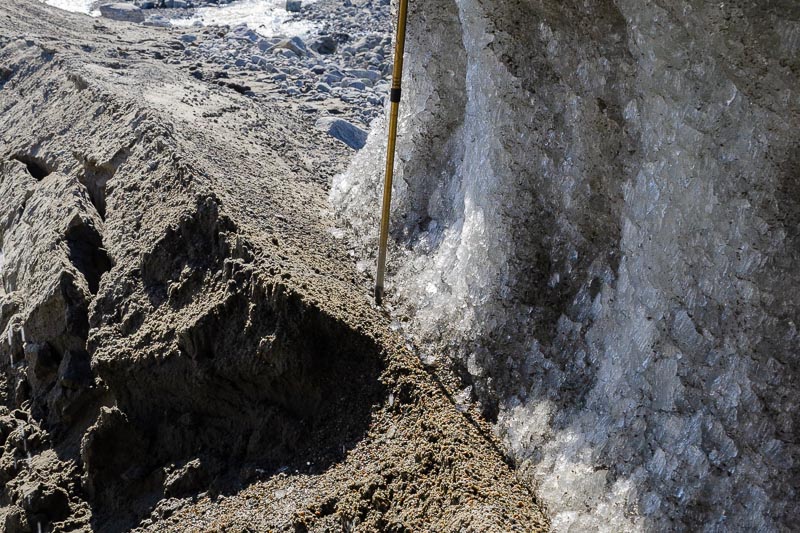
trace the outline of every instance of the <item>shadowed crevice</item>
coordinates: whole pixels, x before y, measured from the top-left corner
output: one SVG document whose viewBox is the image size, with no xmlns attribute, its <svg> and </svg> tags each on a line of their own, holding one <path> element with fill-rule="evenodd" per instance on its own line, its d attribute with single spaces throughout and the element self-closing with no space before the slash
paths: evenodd
<svg viewBox="0 0 800 533">
<path fill-rule="evenodd" d="M 52 169 L 40 158 L 25 154 L 15 154 L 11 159 L 18 161 L 24 164 L 32 177 L 38 181 L 40 181 L 52 173 Z"/>
</svg>

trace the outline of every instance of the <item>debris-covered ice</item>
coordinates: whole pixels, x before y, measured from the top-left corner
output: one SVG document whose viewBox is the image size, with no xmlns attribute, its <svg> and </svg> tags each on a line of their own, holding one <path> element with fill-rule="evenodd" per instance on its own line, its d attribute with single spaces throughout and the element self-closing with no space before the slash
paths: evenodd
<svg viewBox="0 0 800 533">
<path fill-rule="evenodd" d="M 800 272 L 800 161 L 797 150 L 800 121 L 800 5 L 790 0 L 775 2 L 771 10 L 693 0 L 670 4 L 637 2 L 493 2 L 432 0 L 412 5 L 394 195 L 388 289 L 423 347 L 449 355 L 473 387 L 471 392 L 497 424 L 507 446 L 550 509 L 556 531 L 633 530 L 775 531 L 798 524 L 798 459 Z M 330 198 L 360 246 L 362 259 L 375 255 L 385 140 L 385 124 L 378 124 L 348 171 L 335 180 Z"/>
</svg>

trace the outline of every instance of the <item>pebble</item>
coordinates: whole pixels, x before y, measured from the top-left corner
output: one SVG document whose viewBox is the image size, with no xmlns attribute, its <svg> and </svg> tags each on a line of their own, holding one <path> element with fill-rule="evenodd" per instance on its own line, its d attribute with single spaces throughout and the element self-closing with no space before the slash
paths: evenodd
<svg viewBox="0 0 800 533">
<path fill-rule="evenodd" d="M 326 132 L 333 137 L 343 142 L 352 148 L 357 150 L 363 148 L 366 142 L 368 135 L 366 131 L 343 119 L 332 117 L 322 117 L 316 123 L 316 127 Z"/>
</svg>

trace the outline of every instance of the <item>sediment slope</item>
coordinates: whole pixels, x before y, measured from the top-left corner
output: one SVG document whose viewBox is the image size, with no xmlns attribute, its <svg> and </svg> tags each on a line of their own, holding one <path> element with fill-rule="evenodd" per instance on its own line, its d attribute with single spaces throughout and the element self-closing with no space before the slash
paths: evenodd
<svg viewBox="0 0 800 533">
<path fill-rule="evenodd" d="M 0 523 L 6 532 L 49 531 L 266 531 L 533 531 L 548 525 L 528 489 L 516 481 L 480 415 L 451 400 L 452 375 L 424 369 L 371 302 L 366 284 L 329 228 L 334 224 L 326 218 L 328 178 L 345 167 L 345 150 L 264 84 L 245 96 L 233 88 L 201 81 L 166 61 L 173 37 L 168 31 L 69 15 L 30 0 L 9 0 L 0 5 L 0 237 L 2 248 L 0 304 L 0 443 Z"/>
</svg>

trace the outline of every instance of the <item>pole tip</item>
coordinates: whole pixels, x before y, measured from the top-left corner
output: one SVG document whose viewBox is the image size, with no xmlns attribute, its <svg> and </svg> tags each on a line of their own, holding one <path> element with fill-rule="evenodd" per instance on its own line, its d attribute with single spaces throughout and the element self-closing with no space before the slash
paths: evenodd
<svg viewBox="0 0 800 533">
<path fill-rule="evenodd" d="M 384 290 L 382 286 L 376 284 L 374 292 L 375 301 L 376 305 L 381 306 L 382 304 Z"/>
</svg>

